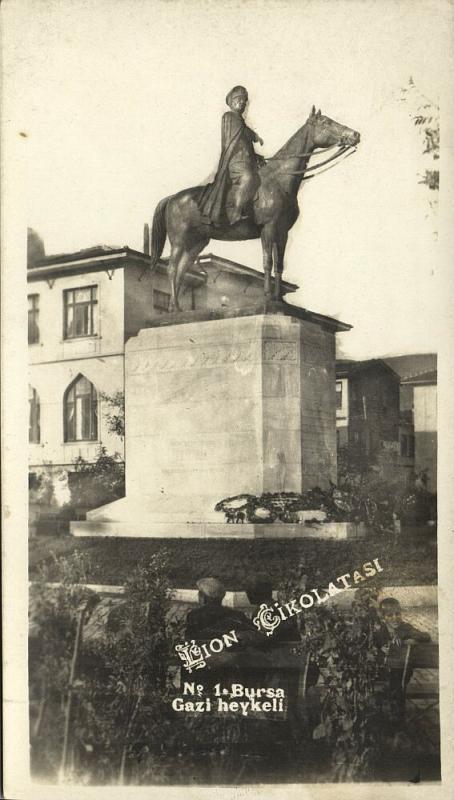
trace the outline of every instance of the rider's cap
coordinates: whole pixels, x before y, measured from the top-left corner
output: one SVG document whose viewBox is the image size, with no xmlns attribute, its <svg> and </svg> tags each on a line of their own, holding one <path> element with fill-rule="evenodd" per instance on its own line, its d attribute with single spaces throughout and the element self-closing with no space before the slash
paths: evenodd
<svg viewBox="0 0 454 800">
<path fill-rule="evenodd" d="M 199 580 L 196 585 L 199 590 L 205 595 L 210 598 L 217 599 L 222 599 L 225 595 L 226 591 L 224 586 L 221 581 L 215 578 L 211 577 L 207 577 Z"/>
<path fill-rule="evenodd" d="M 242 86 L 236 86 L 226 95 L 226 102 L 229 106 L 231 102 L 235 97 L 241 96 L 245 97 L 246 101 L 248 98 L 248 94 L 246 88 Z"/>
</svg>

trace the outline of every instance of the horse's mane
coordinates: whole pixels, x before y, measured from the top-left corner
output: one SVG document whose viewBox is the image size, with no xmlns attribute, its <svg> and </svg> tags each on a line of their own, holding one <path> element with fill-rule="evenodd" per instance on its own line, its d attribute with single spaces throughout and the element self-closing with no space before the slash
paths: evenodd
<svg viewBox="0 0 454 800">
<path fill-rule="evenodd" d="M 267 160 L 272 163 L 275 160 L 280 160 L 285 157 L 296 156 L 307 152 L 310 147 L 310 141 L 312 137 L 312 127 L 311 123 L 308 119 L 304 124 L 276 153 Z"/>
</svg>

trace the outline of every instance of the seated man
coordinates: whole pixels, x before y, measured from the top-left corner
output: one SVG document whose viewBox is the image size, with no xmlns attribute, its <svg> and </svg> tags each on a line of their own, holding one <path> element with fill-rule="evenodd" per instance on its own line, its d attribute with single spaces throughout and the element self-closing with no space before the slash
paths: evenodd
<svg viewBox="0 0 454 800">
<path fill-rule="evenodd" d="M 218 637 L 233 630 L 238 631 L 249 631 L 254 632 L 254 627 L 245 614 L 235 609 L 221 605 L 226 591 L 221 581 L 212 577 L 208 577 L 197 581 L 199 607 L 188 611 L 186 622 L 186 639 L 206 640 Z"/>
<path fill-rule="evenodd" d="M 239 655 L 243 645 L 261 638 L 255 629 L 251 621 L 241 611 L 221 605 L 225 594 L 225 587 L 218 578 L 203 578 L 196 583 L 199 591 L 199 607 L 189 610 L 186 620 L 186 640 L 207 641 L 218 638 L 225 634 L 235 630 L 239 644 L 211 656 L 206 663 L 206 673 L 203 680 L 206 690 L 210 691 L 219 680 L 226 686 L 241 681 Z"/>
<path fill-rule="evenodd" d="M 405 692 L 413 671 L 411 664 L 406 664 L 406 645 L 430 641 L 430 634 L 421 631 L 402 619 L 402 613 L 400 604 L 395 598 L 389 597 L 381 600 L 379 607 L 381 623 L 376 639 L 378 645 L 386 656 L 386 664 L 390 670 L 389 685 L 391 698 L 395 704 L 395 710 L 398 718 L 403 719 L 405 715 Z"/>
</svg>

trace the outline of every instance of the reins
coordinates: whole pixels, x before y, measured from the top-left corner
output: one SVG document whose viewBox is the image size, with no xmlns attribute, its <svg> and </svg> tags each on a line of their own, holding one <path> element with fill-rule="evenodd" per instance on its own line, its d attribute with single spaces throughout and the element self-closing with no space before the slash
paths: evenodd
<svg viewBox="0 0 454 800">
<path fill-rule="evenodd" d="M 315 147 L 312 151 L 304 153 L 299 153 L 282 156 L 277 155 L 269 157 L 265 157 L 265 161 L 270 162 L 268 161 L 288 160 L 294 158 L 300 158 L 312 156 L 316 153 L 321 152 L 326 152 L 334 147 L 338 147 L 340 145 L 335 144 L 324 147 Z"/>
<path fill-rule="evenodd" d="M 355 146 L 349 146 L 342 149 L 342 152 L 338 152 L 336 155 L 329 159 L 324 162 L 322 162 L 309 169 L 316 169 L 321 166 L 331 161 L 336 158 L 344 157 L 340 160 L 344 160 L 358 150 Z M 307 180 L 312 178 L 323 173 L 337 165 L 332 163 L 331 166 L 329 166 L 317 173 L 310 175 L 305 176 L 302 180 Z"/>
<path fill-rule="evenodd" d="M 338 147 L 338 151 L 320 163 L 307 167 L 305 169 L 286 172 L 285 170 L 280 170 L 281 172 L 285 172 L 285 174 L 295 176 L 300 175 L 307 175 L 302 179 L 307 180 L 314 177 L 317 173 L 315 171 L 327 164 L 344 156 L 345 158 L 357 151 L 355 145 L 332 145 L 326 148 L 319 148 L 319 151 L 328 151 L 334 147 Z M 314 151 L 306 153 L 294 154 L 287 156 L 279 156 L 266 159 L 267 163 L 268 163 L 274 160 L 290 160 L 296 158 L 303 158 L 312 156 Z M 308 172 L 315 172 L 311 176 L 305 174 Z M 322 170 L 323 172 L 327 170 Z"/>
</svg>

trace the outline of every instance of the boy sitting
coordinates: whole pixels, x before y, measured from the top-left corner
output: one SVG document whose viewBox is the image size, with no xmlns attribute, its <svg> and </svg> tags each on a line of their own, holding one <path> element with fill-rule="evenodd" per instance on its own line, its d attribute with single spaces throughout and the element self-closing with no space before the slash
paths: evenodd
<svg viewBox="0 0 454 800">
<path fill-rule="evenodd" d="M 430 634 L 421 631 L 402 619 L 402 613 L 400 603 L 394 598 L 389 597 L 383 599 L 379 605 L 381 620 L 380 628 L 377 634 L 377 643 L 386 656 L 386 664 L 390 671 L 389 681 L 390 695 L 395 704 L 395 708 L 398 718 L 403 719 L 405 714 L 405 692 L 413 671 L 409 658 L 410 652 L 407 646 L 413 644 L 430 641 Z"/>
</svg>

